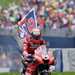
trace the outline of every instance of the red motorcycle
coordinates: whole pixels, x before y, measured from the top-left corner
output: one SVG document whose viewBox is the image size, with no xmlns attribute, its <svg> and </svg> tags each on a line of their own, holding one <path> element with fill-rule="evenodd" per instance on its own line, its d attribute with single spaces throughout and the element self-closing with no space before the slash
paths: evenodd
<svg viewBox="0 0 75 75">
<path fill-rule="evenodd" d="M 54 65 L 55 64 L 55 60 L 53 55 L 48 49 L 46 46 L 47 45 L 42 45 L 35 50 L 35 54 L 34 55 L 30 55 L 26 58 L 24 58 L 24 62 L 22 62 L 26 65 L 25 68 L 26 66 L 25 71 L 24 75 L 50 75 L 50 65 Z"/>
</svg>

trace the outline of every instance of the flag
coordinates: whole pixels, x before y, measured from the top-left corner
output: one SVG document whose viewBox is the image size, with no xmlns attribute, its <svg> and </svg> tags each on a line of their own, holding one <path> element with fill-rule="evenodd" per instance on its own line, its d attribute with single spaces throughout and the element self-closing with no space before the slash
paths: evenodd
<svg viewBox="0 0 75 75">
<path fill-rule="evenodd" d="M 37 23 L 36 19 L 35 10 L 33 7 L 23 18 L 18 24 L 21 25 L 25 24 L 27 28 L 29 33 L 31 33 L 32 29 L 37 27 Z"/>
</svg>

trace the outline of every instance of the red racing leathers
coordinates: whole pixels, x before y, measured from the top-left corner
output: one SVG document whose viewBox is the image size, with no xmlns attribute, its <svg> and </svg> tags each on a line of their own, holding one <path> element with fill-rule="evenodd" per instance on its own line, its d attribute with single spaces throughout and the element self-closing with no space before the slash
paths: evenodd
<svg viewBox="0 0 75 75">
<path fill-rule="evenodd" d="M 45 41 L 41 39 L 37 40 L 30 37 L 26 37 L 24 38 L 23 47 L 23 55 L 27 57 L 29 54 L 30 54 L 34 55 L 35 50 L 41 45 L 46 44 L 46 42 Z M 39 63 L 43 64 L 41 63 L 43 63 L 42 58 L 41 58 L 38 56 L 36 56 L 36 58 L 38 61 L 32 64 L 28 63 L 30 64 L 27 64 L 27 66 L 25 74 L 26 75 L 37 75 L 37 68 Z M 53 64 L 54 58 L 51 52 L 48 52 L 49 56 L 50 59 L 49 64 Z M 38 51 L 37 50 L 37 52 L 38 52 Z M 41 55 L 41 54 L 40 53 L 40 55 Z M 34 73 L 35 74 L 33 74 L 33 73 Z"/>
<path fill-rule="evenodd" d="M 41 45 L 45 44 L 45 41 L 41 39 L 37 40 L 32 38 L 33 37 L 25 37 L 23 43 L 23 55 L 26 57 L 30 54 L 34 55 L 35 49 L 36 49 Z M 38 64 L 37 62 L 33 64 L 28 64 L 26 69 L 26 73 L 25 71 L 26 75 L 27 75 L 28 72 L 30 74 L 28 75 L 32 75 L 33 72 L 37 73 L 34 71 L 36 71 Z M 38 60 L 41 62 L 43 61 Z M 35 75 L 36 75 L 36 74 L 35 73 Z"/>
</svg>

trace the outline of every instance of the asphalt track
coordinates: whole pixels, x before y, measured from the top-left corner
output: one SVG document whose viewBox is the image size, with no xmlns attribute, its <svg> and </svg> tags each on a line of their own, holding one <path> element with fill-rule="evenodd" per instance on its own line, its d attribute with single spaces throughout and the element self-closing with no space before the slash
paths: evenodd
<svg viewBox="0 0 75 75">
<path fill-rule="evenodd" d="M 50 47 L 48 48 L 75 48 L 75 37 L 52 37 L 47 36 L 43 37 L 45 40 L 49 42 L 48 46 Z"/>
<path fill-rule="evenodd" d="M 8 51 L 10 50 L 13 51 L 11 50 L 18 52 L 19 48 L 19 47 L 14 37 L 13 36 L 5 35 L 0 35 L 0 48 L 4 48 L 2 49 L 6 51 L 7 49 Z"/>
<path fill-rule="evenodd" d="M 75 37 L 54 37 L 44 36 L 43 38 L 50 43 L 49 44 L 48 46 L 51 48 L 75 48 Z M 19 48 L 18 43 L 17 43 L 15 38 L 13 36 L 5 35 L 0 35 L 0 47 L 2 47 L 6 49 L 4 50 L 9 49 L 10 46 L 12 50 L 13 48 L 14 52 L 16 49 L 16 52 Z"/>
</svg>

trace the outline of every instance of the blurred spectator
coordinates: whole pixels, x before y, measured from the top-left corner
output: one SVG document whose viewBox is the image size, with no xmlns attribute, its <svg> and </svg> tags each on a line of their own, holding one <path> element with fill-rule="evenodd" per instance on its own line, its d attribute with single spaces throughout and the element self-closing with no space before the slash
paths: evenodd
<svg viewBox="0 0 75 75">
<path fill-rule="evenodd" d="M 42 16 L 40 16 L 36 19 L 38 20 L 38 24 L 41 28 L 45 28 L 45 18 Z"/>
</svg>

